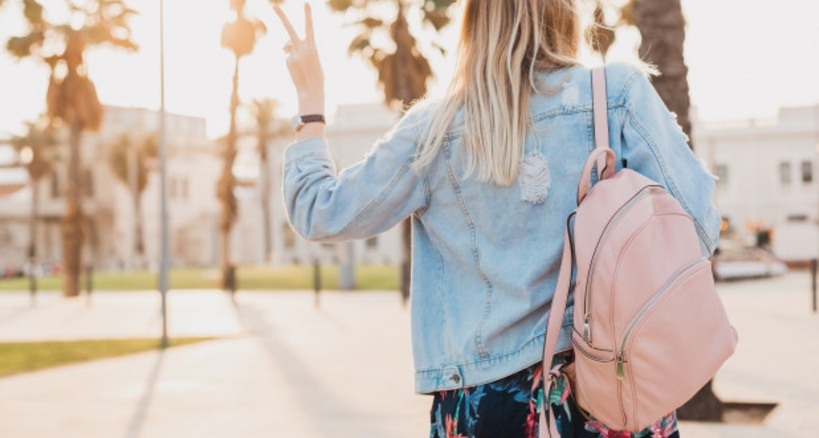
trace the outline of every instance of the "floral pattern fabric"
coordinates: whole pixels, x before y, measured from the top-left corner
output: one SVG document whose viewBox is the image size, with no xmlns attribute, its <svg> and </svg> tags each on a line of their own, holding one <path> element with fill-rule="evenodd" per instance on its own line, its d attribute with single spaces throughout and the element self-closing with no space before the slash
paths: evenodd
<svg viewBox="0 0 819 438">
<path fill-rule="evenodd" d="M 430 438 L 538 438 L 539 416 L 544 404 L 544 390 L 541 365 L 537 364 L 505 378 L 479 386 L 435 392 L 431 412 Z M 648 428 L 637 433 L 611 430 L 601 423 L 587 417 L 577 409 L 572 400 L 570 389 L 565 376 L 560 376 L 548 395 L 549 409 L 553 410 L 557 428 L 563 438 L 678 438 L 676 413 L 672 412 Z"/>
</svg>

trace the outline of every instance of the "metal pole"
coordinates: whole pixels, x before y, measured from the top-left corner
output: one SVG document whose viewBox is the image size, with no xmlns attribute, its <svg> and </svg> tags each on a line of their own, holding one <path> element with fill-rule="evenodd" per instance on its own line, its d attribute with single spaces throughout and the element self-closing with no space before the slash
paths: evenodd
<svg viewBox="0 0 819 438">
<path fill-rule="evenodd" d="M 163 348 L 168 345 L 167 324 L 167 311 L 166 306 L 168 287 L 168 266 L 169 262 L 168 221 L 167 178 L 167 155 L 165 100 L 165 79 L 164 48 L 164 0 L 159 0 L 160 32 L 160 99 L 158 144 L 160 157 L 159 164 L 160 172 L 160 222 L 161 226 L 160 247 L 159 286 L 161 298 L 162 331 L 161 344 Z"/>
<path fill-rule="evenodd" d="M 93 268 L 90 264 L 85 267 L 85 277 L 86 299 L 86 305 L 89 306 L 92 304 L 93 280 Z"/>
<path fill-rule="evenodd" d="M 812 309 L 814 313 L 817 313 L 817 272 L 819 261 L 819 241 L 817 241 L 817 255 L 812 261 Z M 814 119 L 814 153 L 819 155 L 819 103 L 815 104 L 813 109 Z M 812 178 L 811 182 L 819 187 L 819 182 L 817 178 L 816 166 L 811 171 Z M 819 236 L 819 212 L 817 215 L 815 222 L 817 226 L 817 233 Z M 817 208 L 819 211 L 819 200 L 817 200 Z"/>
<path fill-rule="evenodd" d="M 819 262 L 816 258 L 811 261 L 811 272 L 812 294 L 812 309 L 814 313 L 817 313 L 817 273 Z"/>
</svg>

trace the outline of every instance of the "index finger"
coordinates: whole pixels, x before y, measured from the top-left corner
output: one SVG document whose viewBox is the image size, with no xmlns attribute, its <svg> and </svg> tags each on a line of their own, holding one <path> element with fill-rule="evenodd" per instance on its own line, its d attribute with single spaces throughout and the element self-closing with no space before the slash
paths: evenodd
<svg viewBox="0 0 819 438">
<path fill-rule="evenodd" d="M 284 12 L 278 5 L 274 5 L 274 9 L 279 18 L 282 22 L 290 38 L 294 43 L 300 41 L 299 37 L 292 25 L 284 13 Z"/>
<path fill-rule="evenodd" d="M 305 5 L 305 25 L 306 39 L 312 41 L 314 40 L 314 30 L 312 16 L 312 10 L 310 4 L 306 2 Z"/>
</svg>

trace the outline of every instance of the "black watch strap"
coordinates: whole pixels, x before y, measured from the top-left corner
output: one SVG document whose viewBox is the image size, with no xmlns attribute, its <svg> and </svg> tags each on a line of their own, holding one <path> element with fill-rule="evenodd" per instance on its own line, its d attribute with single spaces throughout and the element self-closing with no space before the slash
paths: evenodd
<svg viewBox="0 0 819 438">
<path fill-rule="evenodd" d="M 304 115 L 300 116 L 301 120 L 303 124 L 319 122 L 324 123 L 326 123 L 324 115 L 320 114 L 312 114 L 308 115 Z"/>
</svg>

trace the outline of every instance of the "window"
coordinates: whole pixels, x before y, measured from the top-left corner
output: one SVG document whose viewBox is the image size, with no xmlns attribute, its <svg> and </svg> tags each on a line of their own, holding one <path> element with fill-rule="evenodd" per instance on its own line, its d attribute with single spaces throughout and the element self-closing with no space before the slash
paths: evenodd
<svg viewBox="0 0 819 438">
<path fill-rule="evenodd" d="M 379 237 L 376 236 L 369 238 L 366 241 L 366 248 L 371 249 L 376 249 L 378 246 L 378 238 Z"/>
<path fill-rule="evenodd" d="M 717 182 L 718 185 L 727 185 L 729 176 L 729 170 L 727 165 L 723 164 L 718 164 L 716 167 L 716 175 L 719 179 Z"/>
<path fill-rule="evenodd" d="M 58 175 L 55 171 L 52 174 L 50 191 L 51 189 L 51 197 L 52 199 L 56 199 L 60 197 L 60 184 Z"/>
<path fill-rule="evenodd" d="M 792 214 L 787 217 L 787 221 L 790 222 L 807 222 L 809 217 L 805 214 Z"/>
<path fill-rule="evenodd" d="M 782 185 L 790 185 L 791 181 L 791 162 L 781 162 L 779 166 L 780 177 L 780 181 Z"/>
<path fill-rule="evenodd" d="M 801 164 L 801 178 L 803 183 L 808 184 L 812 183 L 813 179 L 813 163 L 810 161 L 803 161 Z"/>
</svg>

